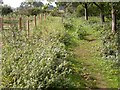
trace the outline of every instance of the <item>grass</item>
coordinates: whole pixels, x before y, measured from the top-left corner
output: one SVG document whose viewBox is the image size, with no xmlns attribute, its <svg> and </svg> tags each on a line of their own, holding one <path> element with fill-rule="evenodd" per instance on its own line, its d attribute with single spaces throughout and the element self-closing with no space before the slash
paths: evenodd
<svg viewBox="0 0 120 90">
<path fill-rule="evenodd" d="M 84 25 L 85 21 L 84 21 L 81 19 L 78 20 L 80 21 L 76 20 L 75 19 L 75 24 L 78 25 L 78 23 L 81 24 L 88 34 L 85 38 L 84 40 L 80 40 L 79 45 L 79 46 L 73 48 L 74 52 L 74 53 L 76 56 L 76 57 L 75 61 L 72 61 L 73 67 L 75 71 L 76 74 L 72 76 L 74 82 L 75 80 L 76 85 L 80 81 L 83 83 L 85 83 L 82 87 L 93 88 L 118 88 L 118 80 L 117 76 L 118 70 L 114 67 L 113 66 L 115 63 L 111 61 L 107 60 L 104 60 L 100 55 L 100 51 L 101 39 L 100 38 L 101 34 L 99 29 L 99 31 L 95 30 L 88 24 Z M 79 77 L 83 77 L 84 79 L 85 80 L 81 81 L 81 78 L 77 78 Z M 77 80 L 78 82 L 76 82 L 76 78 Z M 79 84 L 77 85 L 80 87 L 79 85 Z"/>
<path fill-rule="evenodd" d="M 73 22 L 72 22 L 75 27 L 74 26 L 74 30 L 69 31 L 68 33 L 74 37 L 72 39 L 79 45 L 73 45 L 73 47 L 69 47 L 73 49 L 74 56 L 69 57 L 73 71 L 74 71 L 72 75 L 70 75 L 71 82 L 75 87 L 76 88 L 118 88 L 118 80 L 117 76 L 118 70 L 114 67 L 113 66 L 115 63 L 112 61 L 107 60 L 103 59 L 100 55 L 101 35 L 102 30 L 101 25 L 99 28 L 100 23 L 98 22 L 98 18 L 94 17 L 90 19 L 95 21 L 94 22 L 90 21 L 84 21 L 84 19 L 82 18 L 73 18 Z M 39 28 L 44 29 L 45 29 L 45 33 L 47 29 L 48 31 L 49 29 L 48 33 L 56 32 L 57 35 L 58 33 L 61 35 L 65 33 L 65 28 L 64 28 L 60 17 L 49 17 L 49 19 L 45 22 L 42 23 Z M 83 40 L 78 40 L 77 37 L 76 32 L 76 28 L 80 25 L 82 25 L 82 27 L 86 32 L 87 34 Z M 97 29 L 101 29 L 101 30 L 95 30 Z M 96 26 L 97 25 L 99 26 Z"/>
<path fill-rule="evenodd" d="M 117 77 L 118 70 L 113 66 L 115 62 L 103 59 L 100 55 L 101 37 L 101 31 L 103 30 L 96 30 L 95 25 L 98 25 L 97 29 L 101 29 L 103 28 L 99 28 L 98 18 L 96 18 L 92 17 L 90 22 L 85 20 L 81 18 L 73 18 L 73 22 L 72 22 L 74 26 L 74 30 L 72 32 L 72 30 L 68 32 L 73 38 L 72 38 L 75 43 L 77 43 L 77 45 L 73 44 L 72 48 L 74 55 L 68 58 L 71 64 L 71 68 L 73 69 L 73 73 L 68 77 L 71 79 L 71 83 L 76 87 L 74 88 L 118 88 L 118 84 Z M 54 34 L 58 34 L 61 36 L 65 33 L 65 29 L 63 25 L 60 17 L 48 17 L 48 19 L 47 20 L 42 22 L 43 23 L 39 23 L 37 28 L 36 31 L 41 30 L 41 33 L 43 33 L 43 37 L 46 38 L 47 38 L 46 36 L 54 32 Z M 76 32 L 76 30 L 79 25 L 81 25 L 83 30 L 85 30 L 87 34 L 84 38 L 83 40 L 78 39 Z M 30 31 L 31 35 L 34 35 L 33 31 Z M 92 21 L 93 19 L 93 23 Z"/>
</svg>

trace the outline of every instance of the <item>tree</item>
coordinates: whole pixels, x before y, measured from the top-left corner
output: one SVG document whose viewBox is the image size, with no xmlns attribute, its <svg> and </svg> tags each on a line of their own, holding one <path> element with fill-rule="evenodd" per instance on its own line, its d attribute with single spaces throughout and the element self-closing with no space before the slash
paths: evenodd
<svg viewBox="0 0 120 90">
<path fill-rule="evenodd" d="M 88 9 L 91 5 L 91 3 L 85 2 L 83 3 L 79 3 L 82 4 L 82 5 L 84 8 L 85 20 L 88 20 L 88 15 L 89 17 L 88 10 Z"/>
<path fill-rule="evenodd" d="M 28 9 L 29 15 L 36 15 L 37 16 L 41 11 L 42 10 L 36 7 L 34 8 Z"/>
<path fill-rule="evenodd" d="M 33 0 L 30 2 L 31 1 L 21 2 L 21 4 L 19 9 L 19 13 L 22 14 L 29 16 L 30 15 L 36 15 L 40 13 L 41 12 L 42 12 L 43 3 L 42 2 L 38 2 L 34 0 Z M 32 2 L 32 1 L 33 1 L 34 2 Z"/>
<path fill-rule="evenodd" d="M 42 2 L 38 2 L 34 0 L 30 1 L 31 0 L 26 0 L 26 2 L 21 2 L 20 8 L 21 7 L 22 8 L 35 7 L 42 7 L 44 4 Z"/>
<path fill-rule="evenodd" d="M 44 4 L 41 2 L 35 2 L 34 0 L 33 5 L 35 7 L 42 7 Z"/>
<path fill-rule="evenodd" d="M 112 32 L 115 33 L 116 31 L 116 13 L 115 4 L 113 2 L 111 5 L 112 10 L 111 8 L 112 20 Z"/>
<path fill-rule="evenodd" d="M 100 12 L 101 23 L 105 22 L 104 13 L 105 3 L 100 3 L 92 2 L 99 8 Z"/>
<path fill-rule="evenodd" d="M 30 7 L 29 3 L 27 2 L 21 2 L 20 7 L 20 8 L 24 9 L 22 8 L 26 8 Z"/>
<path fill-rule="evenodd" d="M 6 15 L 12 12 L 13 12 L 12 8 L 9 6 L 4 5 L 6 6 L 2 7 L 2 11 L 1 9 L 2 15 Z"/>
<path fill-rule="evenodd" d="M 3 0 L 0 0 L 0 4 L 3 4 Z"/>
<path fill-rule="evenodd" d="M 88 20 L 88 4 L 86 3 L 84 4 L 85 14 L 85 20 Z"/>
</svg>

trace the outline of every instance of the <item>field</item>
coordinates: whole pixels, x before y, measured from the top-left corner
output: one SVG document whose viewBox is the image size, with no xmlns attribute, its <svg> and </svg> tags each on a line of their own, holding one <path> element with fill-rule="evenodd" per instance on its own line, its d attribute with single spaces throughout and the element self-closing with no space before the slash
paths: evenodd
<svg viewBox="0 0 120 90">
<path fill-rule="evenodd" d="M 47 16 L 46 20 L 41 22 L 42 23 L 38 23 L 37 27 L 33 28 L 29 33 L 31 35 L 27 36 L 26 35 L 26 30 L 11 29 L 7 30 L 5 29 L 1 31 L 2 33 L 2 83 L 1 87 L 14 88 L 12 87 L 19 88 L 68 88 L 71 90 L 71 88 L 75 89 L 86 88 L 118 88 L 118 72 L 117 61 L 112 59 L 114 59 L 114 57 L 110 58 L 104 58 L 101 53 L 103 48 L 103 33 L 104 29 L 108 29 L 105 27 L 110 24 L 107 21 L 105 24 L 101 24 L 98 19 L 98 17 L 90 17 L 90 21 L 86 21 L 82 18 L 84 17 L 79 18 L 75 18 L 71 17 L 62 19 L 63 18 L 59 17 Z M 37 22 L 39 22 L 38 19 Z"/>
</svg>

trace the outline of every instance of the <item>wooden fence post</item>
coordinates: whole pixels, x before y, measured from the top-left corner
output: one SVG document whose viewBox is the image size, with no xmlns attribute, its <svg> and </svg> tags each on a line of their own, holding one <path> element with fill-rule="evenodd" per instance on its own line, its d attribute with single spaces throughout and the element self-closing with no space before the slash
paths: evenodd
<svg viewBox="0 0 120 90">
<path fill-rule="evenodd" d="M 20 16 L 19 21 L 19 29 L 22 30 L 22 18 Z"/>
<path fill-rule="evenodd" d="M 44 20 L 46 20 L 46 14 L 44 14 Z"/>
<path fill-rule="evenodd" d="M 27 23 L 28 35 L 28 37 L 30 32 L 29 21 L 29 16 L 27 22 Z"/>
<path fill-rule="evenodd" d="M 0 32 L 2 29 L 2 17 L 0 17 Z"/>
<path fill-rule="evenodd" d="M 11 18 L 10 16 L 9 19 L 10 23 L 11 22 Z M 10 29 L 11 27 L 11 23 L 9 25 Z"/>
<path fill-rule="evenodd" d="M 41 13 L 39 16 L 39 23 L 41 23 Z"/>
<path fill-rule="evenodd" d="M 37 24 L 36 21 L 36 14 L 34 17 L 35 23 L 35 28 Z"/>
<path fill-rule="evenodd" d="M 26 30 L 26 16 L 23 20 L 23 30 Z"/>
<path fill-rule="evenodd" d="M 61 18 L 62 20 L 62 24 L 63 22 L 63 14 Z"/>
<path fill-rule="evenodd" d="M 43 18 L 42 14 L 40 14 L 41 18 L 41 24 L 42 22 L 42 16 Z"/>
<path fill-rule="evenodd" d="M 2 16 L 1 18 L 1 30 L 5 29 L 4 28 L 4 20 Z"/>
</svg>

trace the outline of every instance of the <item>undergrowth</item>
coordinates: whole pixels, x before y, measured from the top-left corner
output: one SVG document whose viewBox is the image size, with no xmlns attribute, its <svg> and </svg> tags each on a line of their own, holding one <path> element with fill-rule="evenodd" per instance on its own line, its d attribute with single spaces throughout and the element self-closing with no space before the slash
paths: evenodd
<svg viewBox="0 0 120 90">
<path fill-rule="evenodd" d="M 2 58 L 3 56 L 2 63 L 2 76 L 3 74 L 2 83 L 2 87 L 6 88 L 10 88 L 14 87 L 19 88 L 91 88 L 96 86 L 96 82 L 94 80 L 93 76 L 89 76 L 87 72 L 86 73 L 84 64 L 85 65 L 82 61 L 83 60 L 80 56 L 79 59 L 74 53 L 74 48 L 77 47 L 83 43 L 90 42 L 97 40 L 96 45 L 98 44 L 100 45 L 96 48 L 100 49 L 101 53 L 101 57 L 98 58 L 98 56 L 94 56 L 94 59 L 90 57 L 86 57 L 92 61 L 91 63 L 95 62 L 101 65 L 96 65 L 96 68 L 106 76 L 110 78 L 115 82 L 114 77 L 106 70 L 112 69 L 110 72 L 113 74 L 117 74 L 118 71 L 117 71 L 111 68 L 113 67 L 113 62 L 109 63 L 109 65 L 108 66 L 106 61 L 104 62 L 105 61 L 107 57 L 108 60 L 112 59 L 113 61 L 117 60 L 118 51 L 117 50 L 117 34 L 114 35 L 110 33 L 110 25 L 108 28 L 107 25 L 102 25 L 98 22 L 98 18 L 92 18 L 88 21 L 84 21 L 83 18 L 75 18 L 67 17 L 64 18 L 64 22 L 62 23 L 63 27 L 64 28 L 61 28 L 62 26 L 57 27 L 55 23 L 56 23 L 54 20 L 59 21 L 58 17 L 49 17 L 47 22 L 46 25 L 47 27 L 47 24 L 49 28 L 44 28 L 44 26 L 45 22 L 42 23 L 40 29 L 39 27 L 34 30 L 33 31 L 32 35 L 28 37 L 26 37 L 26 32 L 22 31 L 14 30 L 7 31 L 3 30 L 2 33 L 3 43 Z M 90 48 L 89 45 L 85 44 L 84 48 L 87 48 L 86 47 L 91 50 L 91 46 Z M 50 31 L 50 28 L 53 28 L 59 31 L 52 30 L 54 31 Z M 98 50 L 95 54 L 94 52 L 93 55 L 100 54 Z M 87 69 L 92 71 L 93 67 L 89 67 L 91 68 Z M 103 59 L 100 58 L 104 57 L 104 60 Z M 61 22 L 58 23 L 61 25 Z M 98 72 L 93 72 L 96 73 Z M 106 81 L 107 83 L 107 78 Z"/>
<path fill-rule="evenodd" d="M 55 33 L 49 34 L 46 33 L 42 34 L 43 31 L 40 30 L 39 32 L 35 33 L 34 34 L 34 35 L 27 38 L 25 33 L 17 30 L 11 30 L 7 31 L 3 30 L 2 32 L 3 36 L 3 41 L 2 60 L 2 87 L 5 88 L 57 88 L 72 87 L 71 83 L 69 82 L 69 78 L 66 77 L 71 73 L 70 65 L 67 59 L 69 56 L 68 52 L 66 51 L 65 46 L 63 43 L 59 42 L 59 39 L 56 38 L 58 37 Z"/>
</svg>

